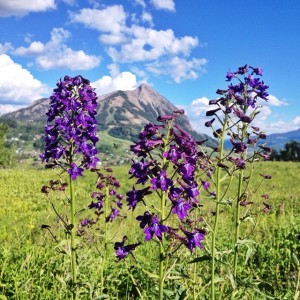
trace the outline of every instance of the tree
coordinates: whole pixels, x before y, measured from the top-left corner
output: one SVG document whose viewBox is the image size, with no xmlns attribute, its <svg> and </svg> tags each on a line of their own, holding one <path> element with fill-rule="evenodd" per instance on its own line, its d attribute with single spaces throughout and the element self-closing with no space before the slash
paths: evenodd
<svg viewBox="0 0 300 300">
<path fill-rule="evenodd" d="M 8 126 L 4 124 L 0 124 L 0 168 L 8 168 L 13 166 L 15 162 L 15 155 L 14 153 L 13 146 L 7 144 L 6 141 L 5 137 L 8 130 Z"/>
</svg>

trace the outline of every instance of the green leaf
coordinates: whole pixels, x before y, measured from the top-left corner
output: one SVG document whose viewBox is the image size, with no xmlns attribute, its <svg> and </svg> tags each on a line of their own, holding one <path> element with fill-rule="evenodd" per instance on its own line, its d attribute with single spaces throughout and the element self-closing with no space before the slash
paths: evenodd
<svg viewBox="0 0 300 300">
<path fill-rule="evenodd" d="M 94 299 L 94 300 L 107 299 L 109 298 L 109 295 L 105 294 L 101 294 L 103 295 L 100 295 L 95 298 Z"/>
<path fill-rule="evenodd" d="M 142 270 L 143 272 L 147 274 L 150 278 L 159 279 L 159 276 L 156 274 L 151 272 L 145 271 L 147 270 Z"/>
<path fill-rule="evenodd" d="M 188 263 L 192 264 L 190 263 L 196 263 L 204 261 L 209 261 L 211 260 L 211 256 L 207 255 L 203 255 L 205 256 L 198 257 Z"/>
<path fill-rule="evenodd" d="M 296 255 L 297 254 L 293 253 L 292 256 L 294 262 L 297 267 L 299 267 L 299 260 Z"/>
</svg>

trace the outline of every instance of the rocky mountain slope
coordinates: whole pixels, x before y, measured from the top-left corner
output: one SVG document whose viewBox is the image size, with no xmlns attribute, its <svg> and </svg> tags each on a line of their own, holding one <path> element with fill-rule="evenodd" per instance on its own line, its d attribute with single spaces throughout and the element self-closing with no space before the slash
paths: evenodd
<svg viewBox="0 0 300 300">
<path fill-rule="evenodd" d="M 177 107 L 146 84 L 143 84 L 134 90 L 128 91 L 117 91 L 104 95 L 98 96 L 98 110 L 97 119 L 100 131 L 105 131 L 111 136 L 132 141 L 136 139 L 143 126 L 149 123 L 157 123 L 157 116 L 162 115 L 171 114 Z M 41 99 L 36 101 L 30 106 L 2 116 L 1 119 L 19 123 L 23 125 L 33 124 L 38 125 L 45 124 L 46 120 L 46 113 L 49 107 L 49 99 Z M 187 117 L 184 115 L 177 118 L 176 121 L 183 129 L 191 133 L 196 139 L 201 140 L 208 138 L 208 145 L 215 145 L 215 141 L 207 136 L 193 131 L 190 123 Z M 40 128 L 42 126 L 33 126 Z"/>
</svg>

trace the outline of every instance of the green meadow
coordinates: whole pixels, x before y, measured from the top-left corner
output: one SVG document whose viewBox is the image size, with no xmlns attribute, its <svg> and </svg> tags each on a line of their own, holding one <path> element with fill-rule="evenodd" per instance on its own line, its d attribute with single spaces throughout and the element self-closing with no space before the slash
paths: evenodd
<svg viewBox="0 0 300 300">
<path fill-rule="evenodd" d="M 54 212 L 48 199 L 41 191 L 41 187 L 58 175 L 56 170 L 45 170 L 38 166 L 32 167 L 23 165 L 11 170 L 0 170 L 0 229 L 0 299 L 69 299 L 70 270 L 67 246 L 68 236 L 64 236 L 61 224 Z M 256 220 L 249 219 L 249 226 L 242 227 L 242 236 L 251 230 L 251 238 L 241 248 L 241 256 L 238 263 L 239 279 L 242 283 L 243 289 L 240 293 L 240 299 L 296 299 L 299 286 L 300 232 L 300 205 L 299 164 L 288 162 L 265 162 L 258 165 L 257 173 L 272 174 L 272 180 L 265 180 L 253 198 L 253 206 L 259 211 L 265 207 L 263 201 L 271 205 L 272 209 L 267 213 L 261 212 Z M 104 264 L 101 245 L 103 239 L 101 226 L 97 226 L 93 231 L 83 236 L 78 253 L 79 279 L 79 299 L 156 299 L 157 259 L 158 252 L 156 243 L 143 242 L 134 252 L 134 256 L 130 256 L 117 263 L 112 245 L 126 235 L 131 243 L 143 239 L 143 233 L 135 219 L 141 212 L 128 210 L 125 201 L 120 220 L 111 224 L 108 239 L 108 249 Z M 183 249 L 178 252 L 185 263 L 176 264 L 166 279 L 165 299 L 190 299 L 191 291 L 196 291 L 197 299 L 209 299 L 209 261 L 206 249 L 210 242 L 209 232 L 205 238 L 203 250 L 198 249 L 193 255 Z M 230 205 L 221 210 L 217 248 L 220 255 L 217 259 L 217 299 L 226 299 L 226 291 L 230 289 L 233 283 L 227 271 L 225 258 L 233 240 L 233 229 L 234 219 L 230 212 Z M 91 202 L 90 193 L 95 190 L 95 173 L 85 172 L 84 177 L 77 180 L 75 188 L 76 210 L 76 219 L 80 220 L 92 214 L 86 206 Z M 203 206 L 197 211 L 198 216 L 205 220 L 200 226 L 206 226 L 212 221 L 214 205 L 208 197 L 200 195 L 199 200 Z M 128 175 L 129 165 L 114 166 L 114 173 L 121 182 L 121 193 L 126 194 L 133 184 Z M 60 212 L 67 213 L 62 194 L 54 194 L 50 200 Z M 233 197 L 236 189 L 234 181 L 227 200 Z M 270 199 L 264 200 L 260 197 L 267 193 Z M 259 175 L 253 180 L 260 180 Z"/>
</svg>

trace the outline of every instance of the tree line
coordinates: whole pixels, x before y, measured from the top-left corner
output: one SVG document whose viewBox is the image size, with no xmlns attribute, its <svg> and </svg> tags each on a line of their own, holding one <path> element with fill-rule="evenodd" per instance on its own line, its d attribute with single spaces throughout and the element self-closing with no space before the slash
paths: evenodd
<svg viewBox="0 0 300 300">
<path fill-rule="evenodd" d="M 274 148 L 273 148 L 270 156 L 270 160 L 277 161 L 296 161 L 294 162 L 300 161 L 300 142 L 294 141 L 296 140 L 291 140 L 291 141 L 285 144 L 284 149 L 282 149 L 279 151 L 278 151 Z"/>
<path fill-rule="evenodd" d="M 8 168 L 12 167 L 15 163 L 16 158 L 15 157 L 15 151 L 14 147 L 6 142 L 6 135 L 8 130 L 8 126 L 5 124 L 1 124 L 0 122 L 0 169 L 3 168 Z"/>
</svg>

